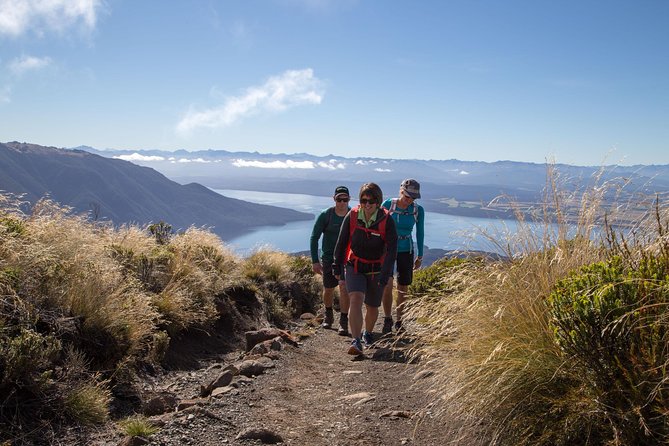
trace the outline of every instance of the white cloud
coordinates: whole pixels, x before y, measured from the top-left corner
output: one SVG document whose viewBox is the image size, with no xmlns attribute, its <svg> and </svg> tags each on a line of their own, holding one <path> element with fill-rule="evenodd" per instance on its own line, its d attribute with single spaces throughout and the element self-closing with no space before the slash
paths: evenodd
<svg viewBox="0 0 669 446">
<path fill-rule="evenodd" d="M 318 162 L 318 166 L 329 170 L 345 169 L 345 164 L 338 162 L 337 161 L 337 160 L 332 159 L 327 161 L 328 162 L 322 161 Z"/>
<path fill-rule="evenodd" d="M 180 163 L 211 163 L 211 161 L 205 160 L 202 158 L 189 159 L 187 158 L 182 158 L 177 161 Z"/>
<path fill-rule="evenodd" d="M 392 169 L 376 168 L 375 167 L 374 171 L 379 172 L 392 172 Z"/>
<path fill-rule="evenodd" d="M 294 161 L 290 160 L 284 161 L 275 161 L 267 162 L 252 160 L 237 159 L 232 162 L 233 165 L 237 167 L 250 167 L 261 168 L 284 169 L 314 169 L 315 167 L 314 163 L 310 161 Z"/>
<path fill-rule="evenodd" d="M 40 58 L 38 57 L 22 55 L 21 57 L 15 59 L 10 62 L 9 67 L 10 71 L 16 76 L 20 76 L 28 71 L 34 71 L 39 70 L 46 67 L 52 63 L 51 58 L 47 57 Z"/>
<path fill-rule="evenodd" d="M 358 160 L 354 163 L 357 165 L 362 165 L 377 164 L 377 161 L 371 160 Z"/>
<path fill-rule="evenodd" d="M 461 175 L 469 175 L 469 172 L 463 170 L 458 173 Z"/>
<path fill-rule="evenodd" d="M 229 98 L 221 106 L 202 111 L 189 110 L 176 127 L 178 133 L 185 135 L 198 128 L 213 128 L 226 127 L 243 118 L 264 112 L 283 112 L 295 106 L 307 104 L 320 104 L 324 95 L 323 82 L 314 76 L 312 68 L 302 70 L 289 70 L 278 76 L 273 76 L 263 85 L 248 88 L 243 95 Z"/>
<path fill-rule="evenodd" d="M 146 162 L 159 161 L 164 161 L 166 158 L 159 156 L 148 156 L 140 154 L 135 152 L 130 155 L 117 155 L 112 158 L 128 161 L 142 161 Z"/>
<path fill-rule="evenodd" d="M 14 37 L 18 37 L 28 31 L 32 31 L 40 34 L 48 30 L 61 32 L 68 28 L 80 24 L 89 30 L 95 28 L 98 10 L 103 6 L 102 0 L 0 0 L 0 33 Z"/>
</svg>

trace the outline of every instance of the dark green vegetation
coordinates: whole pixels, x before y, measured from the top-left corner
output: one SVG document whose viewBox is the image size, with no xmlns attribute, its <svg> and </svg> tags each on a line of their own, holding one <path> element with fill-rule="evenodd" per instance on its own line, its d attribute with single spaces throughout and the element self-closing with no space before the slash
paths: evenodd
<svg viewBox="0 0 669 446">
<path fill-rule="evenodd" d="M 40 201 L 29 216 L 21 213 L 19 204 L 0 194 L 0 443 L 9 439 L 16 445 L 48 443 L 50 436 L 62 426 L 77 424 L 89 425 L 132 414 L 142 402 L 133 385 L 139 373 L 149 373 L 159 367 L 181 367 L 188 363 L 188 351 L 180 350 L 180 344 L 194 337 L 221 340 L 217 345 L 206 345 L 213 355 L 222 354 L 240 345 L 244 331 L 271 322 L 281 327 L 291 318 L 306 311 L 313 311 L 320 300 L 318 281 L 313 276 L 309 259 L 273 252 L 259 251 L 246 260 L 237 257 L 226 249 L 213 233 L 193 228 L 175 234 L 165 222 L 149 227 L 129 226 L 117 228 L 69 214 L 66 210 L 50 201 Z"/>
</svg>

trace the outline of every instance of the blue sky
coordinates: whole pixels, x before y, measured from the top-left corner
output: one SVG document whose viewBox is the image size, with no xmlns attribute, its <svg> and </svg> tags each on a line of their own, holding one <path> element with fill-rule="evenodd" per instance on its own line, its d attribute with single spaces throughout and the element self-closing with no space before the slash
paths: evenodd
<svg viewBox="0 0 669 446">
<path fill-rule="evenodd" d="M 573 164 L 669 164 L 669 0 L 433 0 L 238 0 L 234 1 L 78 0 L 0 0 L 0 142 L 16 140 L 60 147 L 87 145 L 97 148 L 187 150 L 211 149 L 429 159 L 546 161 L 550 159 Z"/>
</svg>

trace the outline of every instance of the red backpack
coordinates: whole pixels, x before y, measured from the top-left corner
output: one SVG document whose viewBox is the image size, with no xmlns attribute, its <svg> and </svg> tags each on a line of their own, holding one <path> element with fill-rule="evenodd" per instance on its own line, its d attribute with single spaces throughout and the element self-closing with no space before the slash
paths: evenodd
<svg viewBox="0 0 669 446">
<path fill-rule="evenodd" d="M 377 234 L 385 243 L 386 237 L 386 222 L 389 215 L 388 211 L 384 208 L 380 207 L 378 211 L 382 212 L 381 220 L 376 228 L 368 228 L 358 225 L 358 213 L 360 209 L 360 206 L 358 206 L 350 211 L 349 220 L 349 238 L 346 250 L 345 263 L 352 260 L 355 272 L 358 273 L 358 263 L 371 264 L 383 264 L 385 253 L 378 259 L 365 259 L 355 255 L 351 249 L 351 243 L 353 235 L 356 230 L 362 231 L 368 234 Z M 379 272 L 373 272 L 370 274 L 375 274 Z"/>
</svg>

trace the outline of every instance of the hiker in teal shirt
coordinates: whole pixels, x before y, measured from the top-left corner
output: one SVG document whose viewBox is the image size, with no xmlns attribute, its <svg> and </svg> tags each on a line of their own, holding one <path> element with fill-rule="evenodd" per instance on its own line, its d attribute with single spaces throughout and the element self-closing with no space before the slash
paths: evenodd
<svg viewBox="0 0 669 446">
<path fill-rule="evenodd" d="M 337 186 L 333 198 L 335 204 L 321 212 L 316 219 L 310 239 L 310 250 L 312 262 L 312 268 L 315 273 L 322 275 L 323 285 L 323 299 L 325 310 L 323 328 L 331 328 L 334 321 L 333 308 L 335 288 L 339 285 L 340 297 L 340 316 L 338 333 L 343 336 L 348 335 L 348 323 L 349 297 L 343 280 L 339 280 L 334 276 L 332 268 L 333 260 L 333 254 L 342 222 L 350 209 L 348 205 L 350 198 L 348 187 L 342 186 Z M 321 252 L 319 256 L 318 242 L 322 234 L 323 238 Z"/>
<path fill-rule="evenodd" d="M 399 198 L 388 199 L 383 203 L 382 207 L 386 208 L 395 222 L 398 237 L 396 265 L 397 273 L 397 289 L 396 318 L 395 327 L 396 331 L 402 329 L 402 313 L 408 287 L 412 283 L 413 270 L 421 267 L 424 247 L 424 208 L 414 201 L 420 198 L 420 184 L 414 179 L 406 179 L 400 184 Z M 391 333 L 393 326 L 392 312 L 393 294 L 393 280 L 391 276 L 384 290 L 383 300 L 384 320 L 382 334 Z M 414 225 L 416 229 L 416 245 L 415 250 L 412 235 Z"/>
</svg>

